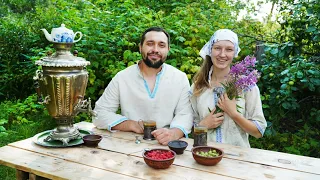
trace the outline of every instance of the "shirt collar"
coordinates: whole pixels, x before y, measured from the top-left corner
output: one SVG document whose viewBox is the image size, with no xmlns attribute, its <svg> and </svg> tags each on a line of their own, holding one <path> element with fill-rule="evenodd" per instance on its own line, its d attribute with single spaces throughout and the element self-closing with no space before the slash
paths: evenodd
<svg viewBox="0 0 320 180">
<path fill-rule="evenodd" d="M 158 77 L 160 75 L 165 71 L 166 67 L 166 63 L 162 63 L 164 64 L 160 67 L 163 67 L 161 69 L 157 74 Z M 139 77 L 140 75 L 143 79 L 143 75 L 140 69 L 139 65 L 140 64 L 142 60 L 138 62 L 138 64 L 136 64 L 136 66 L 138 71 Z"/>
</svg>

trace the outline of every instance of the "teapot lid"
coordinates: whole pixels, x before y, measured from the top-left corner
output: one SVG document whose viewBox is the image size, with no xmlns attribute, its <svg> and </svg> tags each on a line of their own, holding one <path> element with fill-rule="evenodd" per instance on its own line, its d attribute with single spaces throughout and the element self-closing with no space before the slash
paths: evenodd
<svg viewBox="0 0 320 180">
<path fill-rule="evenodd" d="M 62 23 L 60 27 L 56 28 L 53 29 L 64 30 L 68 30 L 66 31 L 70 30 L 64 26 L 66 25 Z"/>
</svg>

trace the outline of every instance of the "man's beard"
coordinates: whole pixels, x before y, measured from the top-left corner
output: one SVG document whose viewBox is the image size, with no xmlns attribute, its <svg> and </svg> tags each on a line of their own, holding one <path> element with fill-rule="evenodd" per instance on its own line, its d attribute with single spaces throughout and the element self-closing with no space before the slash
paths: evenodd
<svg viewBox="0 0 320 180">
<path fill-rule="evenodd" d="M 164 62 L 166 58 L 162 59 L 159 60 L 155 62 L 150 60 L 148 57 L 148 56 L 143 59 L 143 60 L 146 65 L 151 68 L 157 69 L 161 67 Z"/>
</svg>

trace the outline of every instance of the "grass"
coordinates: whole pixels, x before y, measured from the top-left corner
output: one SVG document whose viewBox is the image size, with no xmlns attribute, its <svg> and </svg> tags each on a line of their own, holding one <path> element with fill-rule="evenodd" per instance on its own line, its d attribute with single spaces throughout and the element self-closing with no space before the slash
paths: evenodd
<svg viewBox="0 0 320 180">
<path fill-rule="evenodd" d="M 43 116 L 41 117 L 37 117 L 38 121 L 30 123 L 22 124 L 15 124 L 11 125 L 10 130 L 6 131 L 9 135 L 5 137 L 0 137 L 0 147 L 4 146 L 10 143 L 28 138 L 29 138 L 37 134 L 46 130 L 52 129 L 56 126 L 55 122 L 51 119 L 52 118 L 47 116 Z M 3 180 L 11 180 L 16 179 L 16 170 L 2 165 L 0 165 L 0 179 Z"/>
<path fill-rule="evenodd" d="M 15 169 L 7 167 L 7 166 L 0 165 L 0 179 L 5 180 L 12 180 L 16 179 L 15 173 L 16 173 Z"/>
</svg>

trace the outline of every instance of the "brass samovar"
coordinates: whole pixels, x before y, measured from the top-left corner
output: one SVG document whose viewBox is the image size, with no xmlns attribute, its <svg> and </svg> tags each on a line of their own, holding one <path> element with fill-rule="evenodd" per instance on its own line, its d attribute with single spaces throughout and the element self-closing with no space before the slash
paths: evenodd
<svg viewBox="0 0 320 180">
<path fill-rule="evenodd" d="M 73 33 L 73 31 L 66 28 L 63 23 L 60 28 L 53 28 L 50 35 L 45 29 L 41 29 L 45 34 L 48 41 L 52 42 L 56 52 L 35 62 L 38 65 L 42 67 L 42 69 L 37 71 L 34 79 L 39 86 L 37 93 L 38 93 L 40 99 L 43 97 L 42 103 L 46 106 L 50 115 L 56 120 L 57 126 L 55 129 L 50 131 L 40 144 L 41 145 L 47 145 L 43 142 L 61 141 L 63 146 L 69 146 L 69 142 L 76 139 L 81 139 L 81 134 L 76 126 L 73 125 L 75 116 L 80 112 L 87 112 L 92 115 L 95 115 L 91 107 L 91 100 L 85 100 L 84 97 L 88 80 L 88 73 L 85 68 L 85 67 L 91 63 L 83 58 L 72 55 L 70 51 L 73 44 L 81 39 L 83 33 L 79 32 Z M 73 40 L 77 33 L 81 37 L 77 40 Z"/>
</svg>

